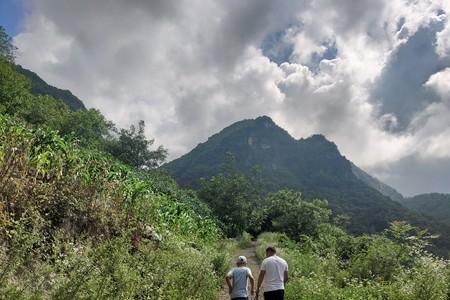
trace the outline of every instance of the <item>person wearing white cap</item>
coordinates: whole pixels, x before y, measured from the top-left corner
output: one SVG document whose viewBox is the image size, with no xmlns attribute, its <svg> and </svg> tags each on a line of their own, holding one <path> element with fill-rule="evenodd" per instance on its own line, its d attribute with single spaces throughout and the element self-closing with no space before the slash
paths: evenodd
<svg viewBox="0 0 450 300">
<path fill-rule="evenodd" d="M 252 275 L 251 271 L 247 266 L 247 260 L 245 256 L 239 256 L 237 260 L 237 267 L 231 269 L 228 273 L 226 277 L 226 281 L 229 289 L 229 293 L 232 300 L 248 300 L 248 281 L 250 281 L 250 289 L 252 297 L 254 293 L 254 279 Z"/>
</svg>

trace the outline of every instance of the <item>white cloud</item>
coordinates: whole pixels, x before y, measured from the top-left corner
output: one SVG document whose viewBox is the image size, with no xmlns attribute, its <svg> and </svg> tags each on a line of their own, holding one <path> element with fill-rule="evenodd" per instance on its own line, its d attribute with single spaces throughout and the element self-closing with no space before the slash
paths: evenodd
<svg viewBox="0 0 450 300">
<path fill-rule="evenodd" d="M 440 96 L 443 101 L 447 101 L 450 105 L 450 68 L 447 68 L 442 71 L 433 74 L 425 84 L 425 86 L 426 86 L 432 89 Z"/>
<path fill-rule="evenodd" d="M 365 168 L 392 179 L 405 170 L 398 163 L 415 155 L 423 160 L 446 158 L 449 138 L 447 114 L 439 113 L 447 108 L 444 99 L 449 87 L 447 62 L 440 60 L 448 51 L 448 23 L 444 14 L 436 15 L 439 8 L 449 14 L 447 0 L 371 0 L 351 1 L 313 0 L 293 1 L 251 0 L 247 1 L 153 0 L 112 0 L 29 0 L 32 4 L 31 12 L 26 21 L 24 31 L 14 39 L 21 52 L 18 62 L 35 71 L 52 84 L 72 90 L 90 107 L 96 107 L 122 127 L 143 118 L 148 125 L 148 134 L 170 149 L 171 159 L 184 153 L 231 122 L 264 114 L 270 115 L 297 138 L 321 132 L 335 142 L 347 157 Z M 271 62 L 260 48 L 264 38 L 279 32 L 282 45 L 293 49 L 290 60 L 280 65 Z M 410 116 L 404 117 L 399 105 L 391 100 L 397 93 L 395 87 L 404 87 L 414 92 L 415 97 L 402 99 L 403 103 L 410 103 Z M 417 64 L 417 73 L 424 77 L 425 81 L 407 79 L 409 72 L 392 72 L 390 68 Z M 416 63 L 422 58 L 415 52 L 423 43 L 432 49 L 423 65 Z M 417 35 L 421 28 L 432 28 L 428 37 L 435 37 L 435 44 Z M 321 60 L 331 46 L 335 48 L 335 58 Z M 392 93 L 376 95 L 373 88 L 385 89 L 391 85 Z M 393 180 L 405 192 L 413 190 L 408 184 Z M 423 187 L 430 186 L 432 178 L 423 178 Z M 386 128 L 398 128 L 400 124 L 405 124 L 400 131 L 394 133 Z M 441 191 L 450 191 L 448 186 L 440 186 Z M 431 72 L 425 66 L 437 66 Z M 415 90 L 433 92 L 421 94 Z"/>
</svg>

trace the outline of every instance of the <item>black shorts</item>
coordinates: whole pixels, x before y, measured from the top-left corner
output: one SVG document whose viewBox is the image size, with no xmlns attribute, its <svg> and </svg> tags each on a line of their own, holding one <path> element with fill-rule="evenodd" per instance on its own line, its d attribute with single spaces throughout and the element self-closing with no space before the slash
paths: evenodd
<svg viewBox="0 0 450 300">
<path fill-rule="evenodd" d="M 238 297 L 236 298 L 231 298 L 231 300 L 248 300 L 248 297 Z"/>
<path fill-rule="evenodd" d="M 284 290 L 282 289 L 280 290 L 271 291 L 267 292 L 264 292 L 264 299 L 267 300 L 284 300 Z"/>
</svg>

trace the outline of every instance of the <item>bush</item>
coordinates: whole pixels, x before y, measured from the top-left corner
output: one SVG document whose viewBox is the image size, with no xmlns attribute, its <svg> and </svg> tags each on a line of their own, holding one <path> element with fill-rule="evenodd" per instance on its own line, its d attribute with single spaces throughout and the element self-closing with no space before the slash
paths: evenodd
<svg viewBox="0 0 450 300">
<path fill-rule="evenodd" d="M 202 207 L 193 193 L 179 190 L 174 183 L 163 176 L 155 175 L 151 177 L 144 171 L 138 171 L 125 166 L 99 151 L 83 149 L 52 131 L 41 129 L 31 129 L 19 121 L 0 115 L 0 293 L 6 299 L 42 299 L 46 298 L 67 299 L 93 298 L 108 299 L 214 299 L 229 258 L 225 248 L 219 251 L 217 244 L 222 236 L 214 220 L 207 215 L 200 215 L 196 210 Z"/>
<path fill-rule="evenodd" d="M 244 231 L 239 237 L 238 235 L 238 246 L 242 249 L 250 247 L 252 244 L 252 236 L 248 233 Z"/>
<path fill-rule="evenodd" d="M 399 243 L 397 240 L 389 239 L 385 234 L 359 237 L 355 238 L 348 235 L 337 234 L 334 230 L 324 230 L 317 239 L 305 236 L 303 242 L 295 243 L 289 240 L 285 235 L 277 233 L 263 233 L 258 237 L 257 246 L 257 255 L 260 259 L 264 258 L 266 245 L 274 245 L 277 249 L 277 253 L 287 261 L 289 265 L 290 280 L 286 286 L 286 299 L 305 300 L 351 300 L 370 299 L 377 300 L 381 299 L 398 300 L 439 300 L 448 299 L 450 289 L 449 282 L 450 267 L 447 261 L 431 256 L 423 251 L 416 252 L 424 242 L 419 240 L 417 236 L 413 238 L 405 238 L 408 244 Z M 414 255 L 405 255 L 407 246 L 414 250 Z M 393 225 L 392 231 L 400 232 L 398 223 Z M 339 245 L 345 242 L 350 243 L 345 248 Z M 323 244 L 323 240 L 335 242 Z M 326 252 L 325 245 L 329 245 L 330 249 Z M 400 225 L 411 229 L 408 225 Z"/>
</svg>

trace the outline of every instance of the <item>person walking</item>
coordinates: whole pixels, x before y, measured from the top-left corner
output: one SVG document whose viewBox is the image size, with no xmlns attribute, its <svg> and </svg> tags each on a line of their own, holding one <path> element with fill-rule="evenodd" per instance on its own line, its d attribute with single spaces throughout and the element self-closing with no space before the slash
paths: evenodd
<svg viewBox="0 0 450 300">
<path fill-rule="evenodd" d="M 252 274 L 250 268 L 246 267 L 247 263 L 247 258 L 244 256 L 239 256 L 237 260 L 237 267 L 231 269 L 228 273 L 226 277 L 226 282 L 228 286 L 230 296 L 232 300 L 248 300 L 248 281 L 250 281 L 250 285 L 251 297 L 254 293 L 254 279 Z"/>
<path fill-rule="evenodd" d="M 261 269 L 260 274 L 258 280 L 256 292 L 256 297 L 258 297 L 261 286 L 263 284 L 264 294 L 264 300 L 284 300 L 284 291 L 285 285 L 288 280 L 288 265 L 286 261 L 276 255 L 276 250 L 274 246 L 270 246 L 266 248 L 266 257 L 263 261 L 261 265 Z"/>
</svg>

